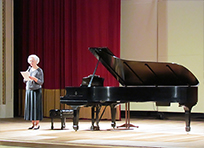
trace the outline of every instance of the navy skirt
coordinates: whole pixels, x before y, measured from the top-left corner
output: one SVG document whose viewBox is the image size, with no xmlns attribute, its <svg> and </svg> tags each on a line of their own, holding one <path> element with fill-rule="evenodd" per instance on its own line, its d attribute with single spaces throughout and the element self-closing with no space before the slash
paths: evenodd
<svg viewBox="0 0 204 148">
<path fill-rule="evenodd" d="M 42 94 L 42 89 L 38 89 L 36 90 L 26 90 L 25 98 L 25 102 L 24 119 L 27 120 L 42 120 L 43 118 L 43 111 Z"/>
</svg>

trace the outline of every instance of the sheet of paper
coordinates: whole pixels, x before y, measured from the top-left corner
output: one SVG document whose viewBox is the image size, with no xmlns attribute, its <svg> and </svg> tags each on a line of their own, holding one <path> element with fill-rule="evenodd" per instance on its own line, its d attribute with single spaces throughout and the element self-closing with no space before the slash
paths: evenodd
<svg viewBox="0 0 204 148">
<path fill-rule="evenodd" d="M 25 81 L 32 80 L 28 77 L 30 76 L 30 72 L 26 71 L 22 71 L 20 72 L 23 77 Z"/>
</svg>

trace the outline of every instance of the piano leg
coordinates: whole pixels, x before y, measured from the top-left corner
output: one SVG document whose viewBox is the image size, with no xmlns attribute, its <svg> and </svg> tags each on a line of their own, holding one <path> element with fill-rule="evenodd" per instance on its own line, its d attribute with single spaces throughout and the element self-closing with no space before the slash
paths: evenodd
<svg viewBox="0 0 204 148">
<path fill-rule="evenodd" d="M 55 128 L 54 127 L 53 122 L 53 117 L 51 117 L 51 129 Z"/>
<path fill-rule="evenodd" d="M 110 105 L 111 111 L 111 121 L 112 119 L 111 125 L 114 129 L 116 125 L 115 121 L 116 113 L 116 105 L 118 104 L 112 104 Z"/>
<path fill-rule="evenodd" d="M 98 114 L 99 116 L 100 108 L 101 108 L 99 104 L 92 106 L 92 125 L 90 129 L 93 130 L 100 130 L 99 125 L 99 119 Z M 94 126 L 94 124 L 96 121 L 96 126 Z M 95 117 L 96 115 L 96 119 Z"/>
<path fill-rule="evenodd" d="M 79 126 L 78 127 L 79 117 L 79 111 L 80 107 L 78 106 L 71 106 L 73 109 L 73 116 L 74 114 L 73 119 L 73 128 L 76 132 L 78 130 Z"/>
<path fill-rule="evenodd" d="M 65 128 L 66 126 L 66 118 L 65 117 L 61 117 L 61 129 Z"/>
<path fill-rule="evenodd" d="M 96 108 L 96 130 L 100 130 L 99 125 L 99 114 L 101 106 L 99 105 L 97 105 Z"/>
<path fill-rule="evenodd" d="M 185 114 L 186 128 L 185 127 L 186 132 L 189 132 L 191 129 L 190 125 L 191 119 L 191 107 L 188 107 L 184 106 Z"/>
</svg>

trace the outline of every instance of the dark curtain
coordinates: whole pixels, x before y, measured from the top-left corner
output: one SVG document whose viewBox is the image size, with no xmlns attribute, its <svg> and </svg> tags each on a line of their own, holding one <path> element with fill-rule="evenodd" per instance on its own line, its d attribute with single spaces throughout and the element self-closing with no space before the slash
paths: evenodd
<svg viewBox="0 0 204 148">
<path fill-rule="evenodd" d="M 15 23 L 15 28 L 18 34 L 15 33 L 15 55 L 18 59 L 18 72 L 28 68 L 27 57 L 31 54 L 37 54 L 40 58 L 39 66 L 44 70 L 44 75 L 45 81 L 43 87 L 45 89 L 63 89 L 67 86 L 78 86 L 81 84 L 82 78 L 93 73 L 97 60 L 88 49 L 88 47 L 108 47 L 118 58 L 120 55 L 120 0 L 14 0 L 15 6 L 18 6 L 18 16 Z M 104 85 L 107 86 L 118 86 L 118 83 L 110 73 L 100 64 L 95 74 L 105 78 Z M 25 87 L 22 81 L 21 75 L 19 73 L 19 81 L 18 86 L 22 89 Z"/>
</svg>

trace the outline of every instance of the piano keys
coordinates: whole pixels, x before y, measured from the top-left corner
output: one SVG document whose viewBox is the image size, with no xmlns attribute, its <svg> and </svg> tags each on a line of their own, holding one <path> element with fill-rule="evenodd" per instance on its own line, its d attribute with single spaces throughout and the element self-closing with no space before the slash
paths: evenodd
<svg viewBox="0 0 204 148">
<path fill-rule="evenodd" d="M 79 120 L 79 110 L 81 106 L 92 106 L 92 123 L 91 130 L 99 130 L 99 122 L 100 120 L 98 116 L 101 106 L 110 106 L 111 110 L 111 126 L 115 129 L 116 123 L 115 121 L 116 107 L 118 104 L 130 102 L 157 102 L 170 103 L 175 102 L 179 103 L 179 105 L 184 107 L 186 125 L 185 129 L 188 133 L 190 130 L 190 116 L 192 107 L 196 105 L 197 101 L 198 93 L 198 89 L 197 87 L 199 83 L 195 76 L 186 68 L 184 66 L 174 63 L 147 62 L 137 61 L 133 61 L 117 58 L 107 47 L 93 47 L 89 49 L 94 56 L 98 59 L 98 62 L 88 86 L 86 87 L 66 87 L 66 95 L 60 98 L 60 102 L 71 106 L 74 111 L 73 128 L 76 132 L 79 128 L 78 124 Z M 90 85 L 93 81 L 96 70 L 99 62 L 101 62 L 105 67 L 115 78 L 123 87 L 95 86 Z M 96 122 L 96 126 L 95 127 L 94 122 Z M 93 118 L 96 116 L 96 119 Z"/>
</svg>

